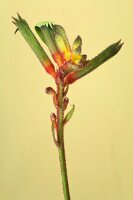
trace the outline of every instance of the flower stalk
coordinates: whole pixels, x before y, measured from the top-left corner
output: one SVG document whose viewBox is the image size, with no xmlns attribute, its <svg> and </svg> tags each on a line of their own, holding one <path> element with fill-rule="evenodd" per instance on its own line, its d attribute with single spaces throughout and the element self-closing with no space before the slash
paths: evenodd
<svg viewBox="0 0 133 200">
<path fill-rule="evenodd" d="M 64 86 L 61 84 L 57 84 L 58 96 L 58 101 L 59 105 L 57 109 L 57 125 L 58 141 L 59 144 L 58 149 L 59 157 L 61 172 L 62 178 L 62 182 L 64 197 L 65 200 L 70 200 L 70 196 L 68 180 L 67 170 L 66 163 L 65 151 L 64 140 L 64 122 L 63 124 L 64 118 L 64 106 L 63 101 L 64 97 L 63 92 L 64 94 Z"/>
<path fill-rule="evenodd" d="M 49 49 L 52 56 L 53 60 L 56 64 L 55 66 L 40 44 L 31 30 L 27 22 L 18 14 L 18 19 L 13 17 L 13 22 L 17 28 L 15 32 L 20 31 L 22 35 L 29 45 L 43 66 L 47 73 L 51 75 L 54 78 L 57 89 L 56 91 L 51 87 L 47 87 L 45 91 L 48 94 L 52 96 L 54 105 L 56 110 L 56 114 L 52 113 L 50 117 L 52 124 L 52 132 L 53 140 L 58 150 L 62 179 L 62 183 L 64 196 L 64 200 L 70 200 L 70 194 L 68 180 L 66 161 L 65 151 L 64 136 L 64 126 L 68 123 L 71 118 L 73 114 L 75 109 L 75 105 L 73 105 L 70 111 L 65 115 L 66 110 L 70 99 L 66 96 L 69 89 L 69 85 L 86 75 L 95 69 L 109 59 L 116 55 L 120 50 L 123 44 L 120 40 L 113 44 L 108 47 L 95 57 L 92 59 L 87 59 L 87 55 L 82 54 L 82 40 L 80 36 L 77 36 L 73 43 L 72 48 L 69 42 L 66 33 L 63 27 L 59 25 L 55 24 L 51 22 L 43 22 L 36 25 L 35 29 L 40 38 L 45 44 Z"/>
</svg>

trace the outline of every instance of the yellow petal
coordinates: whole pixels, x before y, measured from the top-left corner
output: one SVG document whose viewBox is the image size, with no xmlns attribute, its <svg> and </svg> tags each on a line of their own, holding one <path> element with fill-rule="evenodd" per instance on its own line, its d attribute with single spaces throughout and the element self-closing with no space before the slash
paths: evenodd
<svg viewBox="0 0 133 200">
<path fill-rule="evenodd" d="M 67 49 L 67 48 L 62 37 L 57 33 L 55 33 L 55 38 L 56 44 L 58 48 L 58 49 L 60 52 L 64 57 L 66 61 L 70 60 L 71 54 Z"/>
</svg>

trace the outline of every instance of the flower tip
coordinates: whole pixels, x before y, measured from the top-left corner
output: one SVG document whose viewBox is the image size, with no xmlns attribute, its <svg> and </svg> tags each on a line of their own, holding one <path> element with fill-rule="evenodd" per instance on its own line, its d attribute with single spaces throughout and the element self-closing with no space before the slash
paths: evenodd
<svg viewBox="0 0 133 200">
<path fill-rule="evenodd" d="M 124 42 L 122 42 L 121 38 L 118 42 L 119 46 L 123 46 Z"/>
<path fill-rule="evenodd" d="M 11 21 L 15 24 L 16 26 L 16 24 L 19 20 L 16 18 L 12 16 L 12 19 L 15 21 Z"/>
<path fill-rule="evenodd" d="M 78 40 L 82 40 L 81 36 L 79 34 L 76 39 Z"/>
<path fill-rule="evenodd" d="M 114 48 L 117 53 L 121 48 L 123 46 L 124 42 L 121 42 L 121 38 L 119 41 L 114 44 L 115 45 Z"/>
<path fill-rule="evenodd" d="M 22 19 L 22 18 L 18 12 L 17 15 L 20 20 Z"/>
<path fill-rule="evenodd" d="M 49 28 L 53 28 L 54 22 L 52 21 L 44 21 L 37 23 L 35 26 L 36 29 L 37 27 L 40 28 L 44 26 L 48 28 L 51 27 Z"/>
<path fill-rule="evenodd" d="M 15 35 L 19 30 L 19 28 L 17 28 L 14 32 Z"/>
<path fill-rule="evenodd" d="M 72 50 L 78 49 L 77 48 L 82 46 L 82 39 L 80 35 L 78 35 L 74 41 L 73 43 Z"/>
</svg>

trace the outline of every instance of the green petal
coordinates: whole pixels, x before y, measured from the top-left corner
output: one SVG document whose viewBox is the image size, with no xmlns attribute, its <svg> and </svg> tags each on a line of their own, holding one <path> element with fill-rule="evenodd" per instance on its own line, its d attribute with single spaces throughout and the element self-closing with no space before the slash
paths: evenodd
<svg viewBox="0 0 133 200">
<path fill-rule="evenodd" d="M 71 49 L 68 38 L 67 37 L 67 36 L 63 27 L 59 25 L 53 25 L 53 28 L 55 31 L 56 32 L 63 38 L 65 44 L 68 51 L 71 51 Z"/>
<path fill-rule="evenodd" d="M 46 27 L 50 26 L 52 28 L 53 28 L 54 22 L 52 21 L 42 21 L 44 22 L 39 22 L 36 26 L 40 27 L 43 26 L 48 26 Z"/>
<path fill-rule="evenodd" d="M 18 13 L 18 19 L 13 17 L 13 21 L 14 19 L 13 23 L 17 26 L 17 30 L 19 30 L 20 31 L 22 35 L 25 39 L 29 45 L 36 55 L 41 62 L 44 63 L 45 58 L 46 60 L 50 60 L 49 59 L 47 55 L 43 49 L 33 33 L 30 28 L 27 22 L 23 19 L 22 19 L 20 15 Z"/>
<path fill-rule="evenodd" d="M 77 48 L 82 46 L 82 40 L 80 36 L 78 35 L 76 39 L 75 39 L 73 43 L 72 50 L 78 49 Z"/>
<path fill-rule="evenodd" d="M 35 28 L 36 31 L 42 40 L 48 47 L 51 53 L 54 53 L 58 51 L 56 45 L 54 41 L 53 35 L 53 31 L 50 25 L 48 23 L 48 26 L 44 25 L 41 24 L 43 23 L 40 23 L 36 25 Z"/>
<path fill-rule="evenodd" d="M 104 50 L 98 55 L 91 60 L 90 61 L 87 65 L 84 66 L 84 68 L 81 73 L 79 73 L 81 77 L 89 73 L 93 70 L 95 69 L 109 59 L 116 55 L 120 50 L 123 45 L 123 42 L 122 44 L 120 39 L 119 41 L 111 45 Z"/>
<path fill-rule="evenodd" d="M 56 43 L 58 50 L 62 53 L 67 53 L 67 49 L 63 39 L 58 33 L 56 33 L 54 34 Z"/>
<path fill-rule="evenodd" d="M 52 55 L 52 56 L 57 64 L 59 65 L 57 66 L 61 66 L 62 64 L 62 59 L 59 51 L 56 44 L 54 36 L 54 32 L 53 25 L 46 25 L 46 22 L 43 26 L 43 23 L 40 23 L 36 25 L 35 28 L 36 31 L 42 40 L 47 46 L 49 49 Z"/>
<path fill-rule="evenodd" d="M 50 74 L 52 70 L 53 76 L 55 76 L 54 67 L 52 63 L 44 50 L 40 44 L 31 30 L 27 22 L 18 14 L 18 19 L 13 17 L 13 22 L 17 27 L 16 31 L 15 32 L 19 30 L 24 38 L 27 42 L 35 54 L 38 58 L 41 63 L 44 67 L 49 74 L 49 68 L 50 70 Z"/>
<path fill-rule="evenodd" d="M 75 54 L 81 54 L 81 46 L 79 46 L 71 51 L 74 53 Z"/>
<path fill-rule="evenodd" d="M 120 39 L 119 41 L 113 44 L 108 47 L 98 55 L 91 60 L 90 61 L 86 61 L 83 67 L 83 68 L 73 71 L 66 76 L 65 83 L 68 84 L 75 82 L 77 80 L 82 77 L 86 75 L 95 69 L 109 59 L 116 55 L 120 50 L 123 44 L 123 42 L 122 44 Z"/>
</svg>

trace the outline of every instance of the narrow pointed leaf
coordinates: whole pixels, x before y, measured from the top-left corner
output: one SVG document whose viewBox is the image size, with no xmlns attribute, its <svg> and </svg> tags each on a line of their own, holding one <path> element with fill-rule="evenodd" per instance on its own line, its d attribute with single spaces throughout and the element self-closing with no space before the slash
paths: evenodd
<svg viewBox="0 0 133 200">
<path fill-rule="evenodd" d="M 87 61 L 83 68 L 76 70 L 70 73 L 66 76 L 66 81 L 65 79 L 66 84 L 69 84 L 74 82 L 78 79 L 86 75 L 95 69 L 106 61 L 114 56 L 118 53 L 121 48 L 123 44 L 123 43 L 120 42 L 122 41 L 119 41 L 113 44 L 108 47 L 97 56 L 95 57 L 91 60 L 89 62 Z"/>
<path fill-rule="evenodd" d="M 31 30 L 27 22 L 23 19 L 22 19 L 20 15 L 18 13 L 18 19 L 17 19 L 13 17 L 13 22 L 17 27 L 16 31 L 15 32 L 18 30 L 20 31 L 22 35 L 29 45 L 35 54 L 38 58 L 41 63 L 47 72 L 53 76 L 55 78 L 56 75 L 54 67 L 52 63 L 44 50 L 40 44 Z"/>
<path fill-rule="evenodd" d="M 75 109 L 75 105 L 74 104 L 72 108 L 65 117 L 64 121 L 64 125 L 65 124 L 70 120 L 73 115 Z"/>
</svg>

